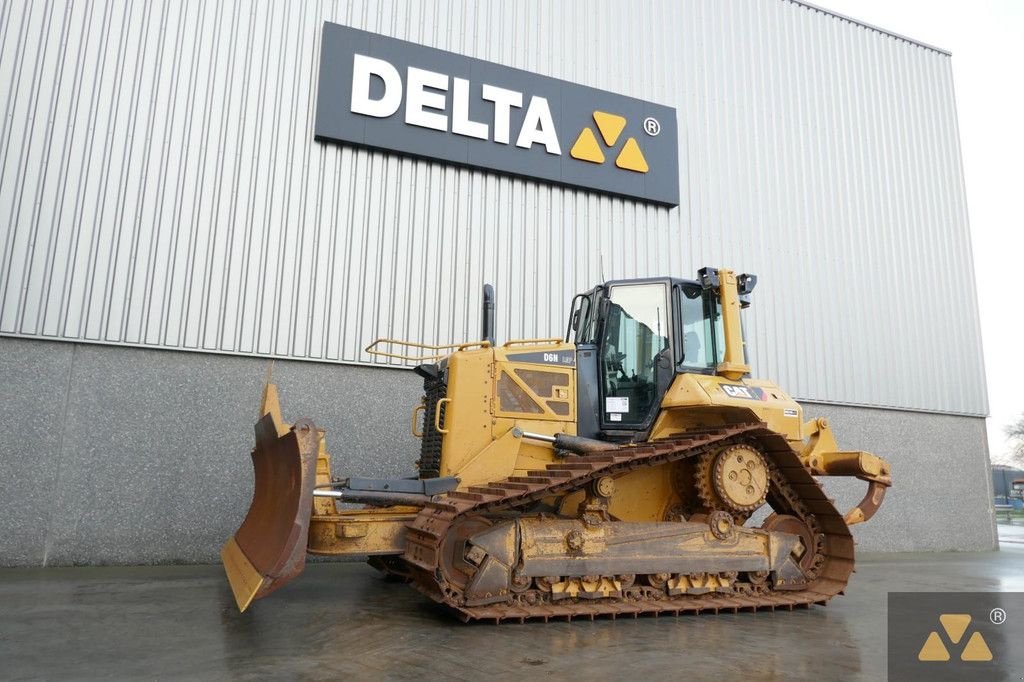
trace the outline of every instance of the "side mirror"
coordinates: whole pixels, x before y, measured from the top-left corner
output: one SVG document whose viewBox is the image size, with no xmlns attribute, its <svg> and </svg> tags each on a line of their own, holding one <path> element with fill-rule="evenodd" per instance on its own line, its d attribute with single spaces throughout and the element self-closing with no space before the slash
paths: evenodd
<svg viewBox="0 0 1024 682">
<path fill-rule="evenodd" d="M 748 295 L 754 290 L 758 279 L 756 275 L 744 273 L 737 277 L 737 281 L 738 293 L 741 295 Z"/>
<path fill-rule="evenodd" d="M 750 295 L 757 283 L 757 275 L 743 273 L 737 277 L 737 286 L 741 309 L 749 307 L 751 303 L 750 299 Z"/>
</svg>

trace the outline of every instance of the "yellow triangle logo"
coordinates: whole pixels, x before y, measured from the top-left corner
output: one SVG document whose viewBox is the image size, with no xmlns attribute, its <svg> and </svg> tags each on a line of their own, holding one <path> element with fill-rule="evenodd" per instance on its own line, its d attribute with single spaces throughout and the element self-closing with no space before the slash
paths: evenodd
<svg viewBox="0 0 1024 682">
<path fill-rule="evenodd" d="M 587 126 L 580 134 L 570 151 L 570 155 L 574 158 L 599 164 L 604 162 L 605 158 L 603 153 L 592 130 Z"/>
<path fill-rule="evenodd" d="M 959 644 L 972 620 L 970 614 L 941 614 L 939 619 L 943 629 L 949 638 L 952 644 Z M 960 655 L 962 661 L 986 662 L 993 660 L 993 655 L 980 632 L 975 631 L 968 640 L 966 645 Z M 950 654 L 937 631 L 932 630 L 917 656 L 919 661 L 950 661 Z"/>
<path fill-rule="evenodd" d="M 993 659 L 993 655 L 986 643 L 980 632 L 975 631 L 970 638 L 960 657 L 962 661 L 980 661 L 978 662 L 990 661 Z"/>
<path fill-rule="evenodd" d="M 942 614 L 939 619 L 945 631 L 953 644 L 958 644 L 971 621 L 971 616 L 967 614 Z"/>
<path fill-rule="evenodd" d="M 618 139 L 627 122 L 624 117 L 617 115 L 599 111 L 593 111 L 593 117 L 606 145 L 610 147 L 614 146 Z"/>
<path fill-rule="evenodd" d="M 625 144 L 622 150 L 618 156 L 615 163 L 620 168 L 642 173 L 647 173 L 649 168 L 645 158 L 643 155 L 635 138 L 630 137 Z"/>
<path fill-rule="evenodd" d="M 570 150 L 570 156 L 576 159 L 598 164 L 604 163 L 605 155 L 592 127 L 584 127 Z M 627 121 L 623 116 L 600 111 L 593 111 L 593 119 L 606 147 L 613 148 L 625 128 Z M 618 168 L 646 174 L 650 169 L 635 137 L 629 137 L 616 158 L 615 164 Z"/>
<path fill-rule="evenodd" d="M 918 654 L 918 661 L 948 661 L 950 657 L 948 652 L 937 632 L 932 631 Z"/>
</svg>

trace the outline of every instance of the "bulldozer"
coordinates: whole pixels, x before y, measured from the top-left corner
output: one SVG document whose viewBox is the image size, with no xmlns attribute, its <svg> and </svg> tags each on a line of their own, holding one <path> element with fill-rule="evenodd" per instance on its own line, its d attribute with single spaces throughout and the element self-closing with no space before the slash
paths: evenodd
<svg viewBox="0 0 1024 682">
<path fill-rule="evenodd" d="M 776 609 L 823 605 L 844 589 L 854 568 L 854 542 L 848 527 L 872 518 L 892 483 L 889 463 L 868 452 L 840 450 L 826 418 L 804 420 L 802 407 L 773 382 L 751 379 L 740 312 L 749 306 L 757 277 L 705 266 L 693 280 L 670 277 L 608 281 L 574 297 L 564 337 L 495 342 L 493 289 L 485 286 L 482 340 L 444 347 L 380 338 L 366 348 L 369 353 L 414 363 L 424 385 L 423 399 L 412 407 L 411 430 L 422 441 L 416 475 L 400 480 L 334 476 L 323 430 L 306 418 L 284 423 L 276 384 L 265 382 L 252 453 L 255 481 L 252 503 L 241 526 L 222 548 L 222 561 L 240 611 L 301 574 L 307 555 L 365 557 L 372 566 L 410 585 L 464 621 L 521 621 Z M 867 483 L 861 502 L 842 515 L 817 480 L 827 476 L 854 476 Z"/>
</svg>

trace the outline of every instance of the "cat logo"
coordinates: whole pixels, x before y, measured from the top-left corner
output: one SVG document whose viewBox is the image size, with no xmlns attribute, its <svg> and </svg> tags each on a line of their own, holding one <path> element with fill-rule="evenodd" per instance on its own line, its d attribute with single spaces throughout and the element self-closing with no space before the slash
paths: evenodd
<svg viewBox="0 0 1024 682">
<path fill-rule="evenodd" d="M 598 164 L 604 163 L 605 155 L 592 129 L 588 126 L 583 128 L 571 149 L 570 154 L 573 158 Z M 627 123 L 627 118 L 614 114 L 595 110 L 592 117 L 605 144 L 609 149 L 613 149 Z M 629 136 L 616 158 L 615 164 L 618 168 L 646 174 L 650 169 L 635 137 Z M 647 119 L 657 124 L 654 118 Z M 651 124 L 644 123 L 650 129 Z"/>
<path fill-rule="evenodd" d="M 939 633 L 933 630 L 929 635 L 918 654 L 918 661 L 946 662 L 950 660 L 950 652 Z M 982 635 L 979 631 L 975 631 L 970 637 L 959 656 L 961 661 L 972 662 L 985 662 L 992 661 L 993 655 Z M 969 614 L 942 614 L 939 618 L 941 626 L 952 645 L 958 645 L 963 637 L 972 619 Z"/>
</svg>

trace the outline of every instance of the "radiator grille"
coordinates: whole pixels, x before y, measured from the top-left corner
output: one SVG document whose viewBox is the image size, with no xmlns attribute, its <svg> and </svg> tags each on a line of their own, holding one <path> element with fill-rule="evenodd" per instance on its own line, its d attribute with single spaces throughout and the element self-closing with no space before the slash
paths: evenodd
<svg viewBox="0 0 1024 682">
<path fill-rule="evenodd" d="M 440 467 L 443 435 L 435 428 L 435 419 L 438 401 L 446 396 L 447 386 L 447 370 L 435 376 L 424 376 L 425 403 L 423 433 L 421 445 L 421 454 L 418 464 L 420 478 L 434 478 L 440 476 Z M 446 405 L 442 403 L 440 421 L 444 423 Z"/>
</svg>

